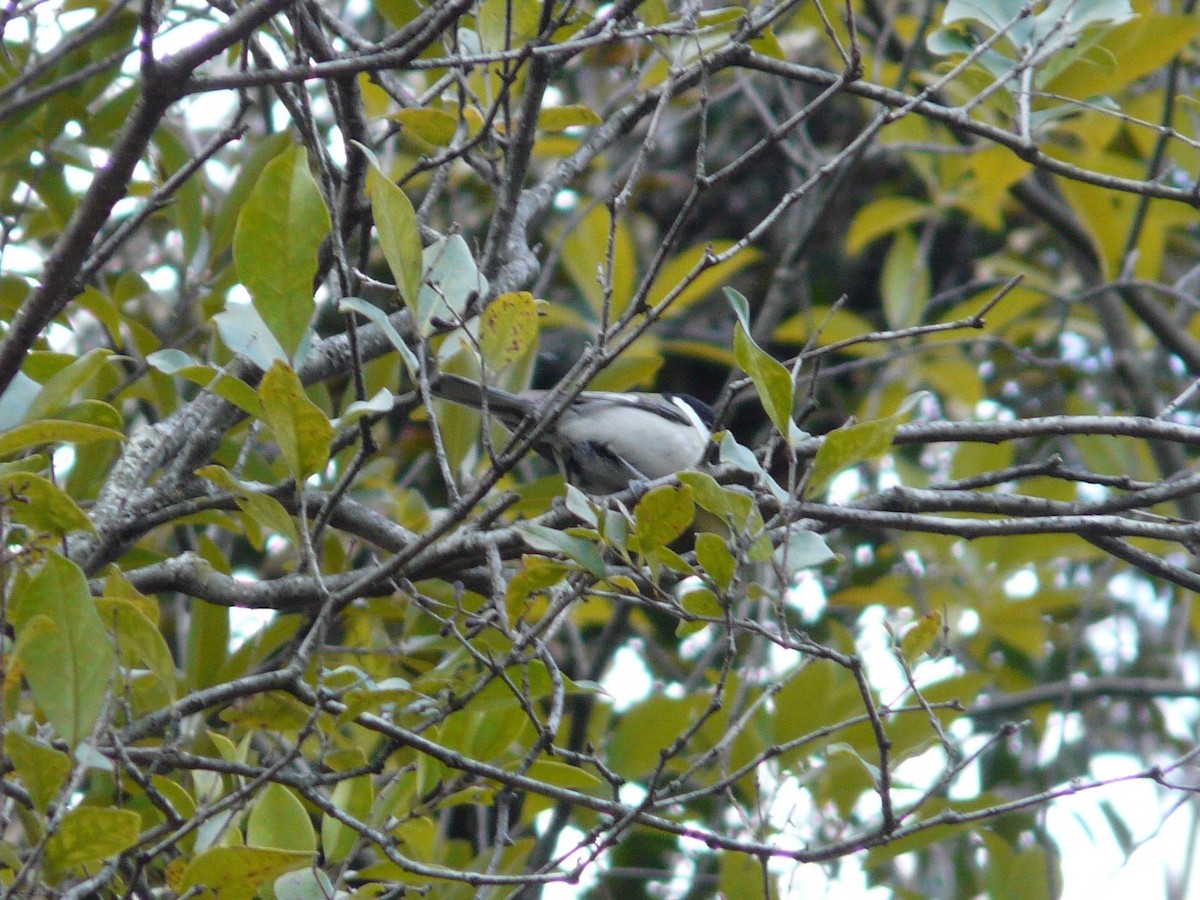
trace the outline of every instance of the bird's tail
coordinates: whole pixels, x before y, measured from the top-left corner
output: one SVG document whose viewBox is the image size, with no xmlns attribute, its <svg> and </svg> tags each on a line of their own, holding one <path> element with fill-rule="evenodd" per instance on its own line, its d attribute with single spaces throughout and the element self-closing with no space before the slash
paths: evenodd
<svg viewBox="0 0 1200 900">
<path fill-rule="evenodd" d="M 451 374 L 443 373 L 431 385 L 431 392 L 438 398 L 479 409 L 485 406 L 484 395 L 486 391 L 486 405 L 488 412 L 510 427 L 514 427 L 535 410 L 536 406 L 531 400 L 496 387 L 482 385 L 474 380 Z"/>
</svg>

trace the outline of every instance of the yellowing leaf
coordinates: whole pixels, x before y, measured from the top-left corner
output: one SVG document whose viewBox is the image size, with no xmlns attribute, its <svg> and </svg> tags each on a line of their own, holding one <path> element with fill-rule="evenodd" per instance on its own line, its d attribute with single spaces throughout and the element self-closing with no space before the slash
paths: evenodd
<svg viewBox="0 0 1200 900">
<path fill-rule="evenodd" d="M 371 80 L 370 73 L 360 72 L 356 77 L 358 88 L 362 97 L 364 110 L 369 118 L 378 118 L 384 116 L 391 107 L 393 101 L 387 91 Z"/>
<path fill-rule="evenodd" d="M 217 892 L 221 900 L 253 900 L 259 889 L 284 873 L 296 870 L 312 864 L 315 854 L 306 852 L 248 847 L 215 847 L 204 852 L 190 861 L 183 873 L 179 887 L 181 893 L 195 887 L 205 886 Z"/>
<path fill-rule="evenodd" d="M 608 263 L 608 251 L 612 225 L 609 210 L 602 206 L 596 206 L 583 216 L 567 236 L 563 244 L 562 263 L 572 282 L 584 297 L 597 320 L 602 316 L 604 304 L 603 278 L 611 283 L 611 304 L 609 320 L 615 320 L 625 311 L 633 295 L 636 263 L 636 251 L 627 225 L 619 219 L 612 235 L 613 247 L 611 272 Z"/>
<path fill-rule="evenodd" d="M 567 105 L 543 108 L 538 114 L 538 128 L 545 131 L 562 131 L 572 127 L 593 125 L 600 124 L 602 120 L 598 114 L 588 106 L 580 104 Z"/>
<path fill-rule="evenodd" d="M 523 291 L 503 294 L 493 300 L 481 316 L 479 340 L 481 353 L 487 366 L 494 370 L 504 369 L 527 354 L 534 344 L 538 331 L 537 305 L 531 293 Z"/>
<path fill-rule="evenodd" d="M 317 269 L 317 250 L 331 227 L 329 214 L 317 185 L 309 171 L 307 153 L 302 147 L 290 145 L 278 156 L 266 165 L 240 212 L 233 240 L 234 256 L 238 277 L 250 293 L 258 313 L 289 357 L 295 353 L 307 329 L 314 310 L 313 282 Z"/>
<path fill-rule="evenodd" d="M 265 375 L 259 387 L 259 398 L 262 405 L 262 418 L 271 428 L 290 472 L 300 481 L 322 470 L 328 461 L 334 430 L 327 417 L 305 394 L 299 378 L 290 366 L 277 361 Z"/>
<path fill-rule="evenodd" d="M 458 126 L 458 117 L 448 111 L 430 108 L 408 108 L 392 114 L 390 118 L 402 125 L 406 131 L 434 146 L 447 146 L 452 143 Z"/>
<path fill-rule="evenodd" d="M 686 485 L 678 486 L 662 485 L 653 489 L 640 499 L 634 512 L 635 530 L 643 554 L 670 543 L 682 534 L 692 522 L 695 512 L 695 506 L 690 488 Z"/>
<path fill-rule="evenodd" d="M 34 532 L 61 537 L 75 531 L 95 531 L 91 521 L 67 494 L 45 478 L 29 473 L 10 473 L 0 475 L 0 496 L 5 497 L 5 509 L 12 521 L 25 526 Z"/>
<path fill-rule="evenodd" d="M 689 280 L 691 274 L 708 254 L 718 255 L 724 253 L 735 244 L 731 241 L 714 241 L 710 244 L 694 245 L 668 260 L 662 267 L 646 298 L 646 306 L 655 307 L 668 297 L 679 285 L 688 280 L 686 284 L 673 299 L 664 317 L 669 318 L 680 314 L 728 282 L 736 273 L 758 261 L 762 256 L 761 252 L 752 247 L 746 247 L 736 252 L 728 259 L 705 268 Z"/>
<path fill-rule="evenodd" d="M 117 855 L 137 842 L 141 825 L 141 817 L 133 810 L 82 806 L 68 811 L 46 846 L 46 860 L 49 870 L 60 872 L 77 865 L 101 861 Z"/>
<path fill-rule="evenodd" d="M 86 443 L 99 440 L 112 440 L 125 441 L 125 436 L 121 432 L 102 426 L 66 420 L 44 420 L 18 426 L 0 434 L 0 459 L 37 446 L 53 443 Z"/>
<path fill-rule="evenodd" d="M 846 237 L 846 253 L 852 255 L 859 253 L 874 241 L 897 230 L 927 218 L 935 211 L 931 204 L 907 197 L 896 196 L 882 198 L 871 203 L 859 210 L 852 221 Z"/>
<path fill-rule="evenodd" d="M 1084 99 L 1117 92 L 1150 73 L 1160 69 L 1187 46 L 1200 31 L 1200 21 L 1193 15 L 1170 15 L 1156 13 L 1143 15 L 1110 30 L 1092 47 L 1111 54 L 1112 65 L 1104 68 L 1088 63 L 1086 58 L 1077 61 L 1043 87 L 1046 91 Z"/>
<path fill-rule="evenodd" d="M 903 636 L 901 643 L 901 651 L 905 660 L 911 664 L 927 653 L 938 639 L 942 632 L 942 618 L 940 612 L 935 611 L 926 615 Z"/>
</svg>

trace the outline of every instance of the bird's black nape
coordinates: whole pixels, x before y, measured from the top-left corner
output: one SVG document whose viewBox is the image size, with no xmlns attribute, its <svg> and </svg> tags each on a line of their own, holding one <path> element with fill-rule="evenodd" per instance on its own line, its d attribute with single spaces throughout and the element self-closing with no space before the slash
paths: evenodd
<svg viewBox="0 0 1200 900">
<path fill-rule="evenodd" d="M 714 409 L 708 404 L 701 400 L 691 395 L 682 393 L 671 393 L 664 396 L 673 399 L 677 399 L 687 404 L 697 415 L 706 428 L 710 429 L 714 426 L 716 417 Z"/>
</svg>

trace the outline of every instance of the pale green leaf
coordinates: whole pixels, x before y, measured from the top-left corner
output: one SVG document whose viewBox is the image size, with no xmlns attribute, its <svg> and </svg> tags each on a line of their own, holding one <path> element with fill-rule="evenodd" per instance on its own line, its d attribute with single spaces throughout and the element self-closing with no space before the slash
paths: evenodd
<svg viewBox="0 0 1200 900">
<path fill-rule="evenodd" d="M 176 696 L 175 671 L 173 657 L 160 630 L 137 605 L 125 599 L 106 597 L 95 600 L 100 617 L 115 638 L 122 661 L 128 668 L 133 668 L 136 662 L 148 668 L 173 700 Z"/>
<path fill-rule="evenodd" d="M 249 846 L 308 852 L 315 852 L 317 848 L 316 834 L 309 814 L 299 799 L 288 787 L 275 783 L 268 783 L 256 797 L 251 807 L 246 828 L 246 841 Z"/>
<path fill-rule="evenodd" d="M 219 334 L 226 347 L 234 353 L 243 355 L 264 371 L 270 367 L 275 360 L 287 361 L 289 357 L 256 308 L 252 305 L 231 300 L 223 311 L 212 317 Z"/>
<path fill-rule="evenodd" d="M 386 312 L 361 298 L 349 297 L 339 301 L 339 310 L 343 312 L 352 311 L 363 315 L 380 328 L 399 353 L 409 373 L 414 379 L 419 376 L 420 366 L 416 356 L 393 326 Z"/>
<path fill-rule="evenodd" d="M 868 204 L 856 213 L 847 233 L 845 244 L 847 254 L 855 255 L 879 238 L 929 217 L 935 211 L 932 204 L 901 196 L 881 198 Z"/>
<path fill-rule="evenodd" d="M 4 751 L 33 802 L 35 811 L 45 813 L 50 803 L 56 799 L 72 768 L 71 758 L 66 754 L 9 727 L 4 735 Z"/>
</svg>

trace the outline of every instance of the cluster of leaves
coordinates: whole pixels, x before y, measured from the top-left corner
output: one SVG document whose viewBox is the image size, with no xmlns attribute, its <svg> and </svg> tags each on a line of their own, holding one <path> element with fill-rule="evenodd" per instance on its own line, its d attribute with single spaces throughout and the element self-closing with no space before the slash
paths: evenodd
<svg viewBox="0 0 1200 900">
<path fill-rule="evenodd" d="M 1200 484 L 1188 458 L 1200 435 L 1186 410 L 1200 364 L 1194 293 L 1199 134 L 1188 97 L 1200 19 L 1125 0 L 895 4 L 590 2 L 502 0 L 161 4 L 86 0 L 15 5 L 3 14 L 0 68 L 0 604 L 3 676 L 0 880 L 11 894 L 262 897 L 535 895 L 548 882 L 583 880 L 580 894 L 774 896 L 859 870 L 902 895 L 1053 895 L 1061 878 L 1055 840 L 1038 813 L 1063 795 L 1105 786 L 1092 767 L 1097 754 L 1120 750 L 1170 798 L 1195 750 L 1167 722 L 1185 718 L 1200 618 L 1190 603 Z M 586 497 L 527 453 L 576 391 L 659 387 L 713 399 L 723 419 L 709 466 L 607 498 Z M 556 383 L 538 420 L 510 436 L 485 414 L 434 399 L 439 371 L 510 387 Z M 1112 834 L 1131 848 L 1133 826 L 1106 807 Z M 270 612 L 257 631 L 235 609 Z"/>
</svg>

